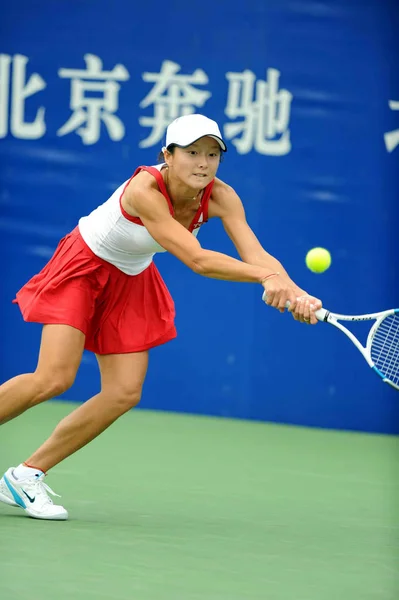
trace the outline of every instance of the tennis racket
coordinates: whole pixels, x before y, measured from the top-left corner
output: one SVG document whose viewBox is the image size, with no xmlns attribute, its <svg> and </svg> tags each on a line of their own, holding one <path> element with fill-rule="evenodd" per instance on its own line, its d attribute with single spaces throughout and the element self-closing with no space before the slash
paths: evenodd
<svg viewBox="0 0 399 600">
<path fill-rule="evenodd" d="M 384 381 L 399 391 L 399 309 L 392 309 L 370 314 L 356 315 L 345 315 L 333 313 L 323 308 L 314 313 L 318 320 L 332 325 L 344 333 L 353 343 L 363 356 L 369 365 L 380 377 Z M 369 321 L 375 321 L 370 328 L 365 346 L 363 346 L 355 335 L 339 321 Z M 265 300 L 265 292 L 262 299 Z"/>
</svg>

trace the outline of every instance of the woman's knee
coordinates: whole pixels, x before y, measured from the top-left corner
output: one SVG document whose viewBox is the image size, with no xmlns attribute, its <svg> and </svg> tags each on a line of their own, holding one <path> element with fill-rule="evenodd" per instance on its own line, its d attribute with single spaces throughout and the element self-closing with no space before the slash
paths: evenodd
<svg viewBox="0 0 399 600">
<path fill-rule="evenodd" d="M 101 393 L 103 398 L 110 410 L 116 418 L 120 415 L 135 407 L 139 402 L 141 398 L 142 388 L 146 374 L 148 362 L 148 351 L 135 353 L 114 355 L 104 355 L 96 356 L 100 366 L 101 378 Z"/>
<path fill-rule="evenodd" d="M 140 386 L 125 386 L 117 385 L 102 391 L 109 397 L 109 400 L 118 413 L 121 414 L 130 410 L 136 406 L 140 402 L 142 390 Z"/>
<path fill-rule="evenodd" d="M 37 400 L 39 402 L 62 395 L 64 393 L 73 385 L 76 375 L 76 371 L 73 369 L 52 369 L 44 372 L 42 371 L 35 371 L 35 377 L 38 391 Z"/>
</svg>

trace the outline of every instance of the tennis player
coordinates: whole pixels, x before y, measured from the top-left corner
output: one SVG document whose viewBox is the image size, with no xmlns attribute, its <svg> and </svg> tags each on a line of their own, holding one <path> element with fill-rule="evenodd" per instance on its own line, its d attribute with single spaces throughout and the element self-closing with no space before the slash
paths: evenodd
<svg viewBox="0 0 399 600">
<path fill-rule="evenodd" d="M 168 126 L 162 163 L 152 167 L 142 166 L 101 205 L 90 214 L 80 219 L 77 227 L 62 239 L 49 263 L 15 295 L 24 320 L 44 324 L 36 372 L 16 376 L 0 386 L 0 423 L 4 423 L 43 401 L 58 396 L 70 388 L 73 383 L 85 348 L 96 354 L 101 376 L 101 391 L 76 409 L 59 423 L 47 441 L 21 464 L 8 469 L 0 481 L 0 501 L 24 509 L 27 515 L 41 519 L 66 520 L 69 514 L 63 506 L 54 504 L 50 495 L 56 495 L 43 480 L 47 471 L 91 441 L 139 402 L 147 368 L 149 350 L 176 337 L 174 303 L 153 261 L 154 253 L 169 251 L 196 273 L 208 277 L 238 282 L 259 283 L 267 292 L 267 304 L 283 312 L 287 301 L 294 319 L 311 324 L 318 323 L 314 314 L 322 303 L 298 287 L 290 278 L 281 263 L 264 250 L 247 223 L 241 200 L 231 187 L 216 177 L 221 157 L 227 149 L 216 122 L 196 113 L 176 119 Z M 197 239 L 200 227 L 211 217 L 221 219 L 242 260 L 202 248 Z"/>
</svg>

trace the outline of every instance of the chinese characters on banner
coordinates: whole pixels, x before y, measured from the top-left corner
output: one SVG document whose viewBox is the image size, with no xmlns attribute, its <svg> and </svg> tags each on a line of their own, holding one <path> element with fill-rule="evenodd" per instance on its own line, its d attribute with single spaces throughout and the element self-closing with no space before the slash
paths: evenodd
<svg viewBox="0 0 399 600">
<path fill-rule="evenodd" d="M 256 79 L 256 75 L 248 69 L 242 72 L 226 72 L 226 78 L 228 83 L 225 115 L 231 120 L 223 125 L 224 136 L 230 140 L 239 154 L 246 154 L 252 151 L 265 155 L 282 156 L 291 151 L 290 123 L 292 95 L 288 90 L 279 88 L 280 70 L 267 68 L 265 80 Z M 60 68 L 57 74 L 61 78 L 70 80 L 70 117 L 56 132 L 61 137 L 75 132 L 86 146 L 99 142 L 102 122 L 111 141 L 121 141 L 125 135 L 125 125 L 118 115 L 120 83 L 130 79 L 129 72 L 123 64 L 116 64 L 112 70 L 103 70 L 103 62 L 97 55 L 85 54 L 86 69 Z M 141 148 L 148 148 L 157 144 L 163 139 L 168 124 L 176 117 L 197 112 L 203 107 L 212 94 L 204 88 L 210 81 L 203 69 L 198 68 L 191 74 L 180 73 L 181 65 L 165 59 L 159 72 L 144 72 L 141 80 L 154 85 L 139 105 L 140 109 L 151 109 L 154 115 L 138 117 L 141 126 L 150 130 L 147 136 L 138 143 Z M 40 100 L 34 101 L 31 97 L 42 92 L 48 85 L 38 73 L 27 74 L 28 57 L 21 54 L 9 55 L 0 53 L 0 139 L 10 134 L 16 138 L 30 140 L 39 139 L 46 134 L 45 109 Z M 383 134 L 387 151 L 392 153 L 399 144 L 399 128 Z M 36 109 L 33 119 L 27 120 L 24 107 L 29 100 Z M 399 112 L 399 101 L 389 100 L 389 109 Z"/>
<path fill-rule="evenodd" d="M 280 70 L 269 68 L 266 72 L 265 80 L 257 80 L 255 74 L 249 70 L 225 73 L 228 85 L 225 113 L 230 122 L 224 124 L 224 134 L 241 155 L 253 151 L 265 155 L 281 156 L 289 153 L 291 149 L 290 129 L 289 129 L 292 95 L 287 89 L 279 89 Z M 70 79 L 70 118 L 57 130 L 57 136 L 62 137 L 75 132 L 86 146 L 94 144 L 100 139 L 102 122 L 111 140 L 120 141 L 125 135 L 125 125 L 118 115 L 120 83 L 129 80 L 130 74 L 123 64 L 116 64 L 112 70 L 103 70 L 103 62 L 98 56 L 87 53 L 84 57 L 86 69 L 60 68 L 57 74 L 61 79 Z M 165 59 L 159 72 L 143 72 L 142 77 L 143 81 L 153 86 L 139 104 L 140 109 L 151 109 L 153 116 L 141 116 L 138 120 L 141 127 L 149 129 L 148 135 L 138 143 L 140 147 L 147 148 L 159 143 L 165 135 L 166 127 L 176 117 L 200 111 L 212 94 L 204 88 L 210 81 L 203 69 L 198 68 L 191 74 L 180 73 L 181 65 Z M 11 56 L 0 53 L 0 138 L 7 136 L 9 132 L 18 139 L 38 139 L 46 134 L 45 108 L 39 104 L 34 120 L 27 121 L 25 117 L 25 104 L 28 100 L 33 102 L 32 96 L 44 90 L 47 84 L 38 73 L 27 74 L 28 57 L 18 54 Z"/>
<path fill-rule="evenodd" d="M 289 123 L 292 94 L 286 90 L 278 90 L 280 71 L 269 68 L 267 72 L 267 81 L 257 80 L 253 71 L 246 70 L 242 73 L 227 72 L 226 76 L 229 82 L 227 105 L 225 113 L 229 118 L 242 118 L 242 122 L 229 123 L 225 125 L 224 132 L 227 139 L 231 139 L 240 154 L 245 154 L 254 149 L 260 154 L 269 155 L 283 155 L 289 153 L 291 149 L 290 132 L 288 128 Z"/>
<path fill-rule="evenodd" d="M 392 152 L 399 144 L 399 127 L 398 129 L 385 133 L 384 137 L 386 148 L 388 152 Z M 399 111 L 399 101 L 395 101 L 389 100 L 389 108 L 394 111 Z"/>
<path fill-rule="evenodd" d="M 192 75 L 177 74 L 181 67 L 176 63 L 166 60 L 162 64 L 160 73 L 143 73 L 143 81 L 155 84 L 150 92 L 140 103 L 140 108 L 146 108 L 152 104 L 154 105 L 154 117 L 141 117 L 138 122 L 144 127 L 151 127 L 152 131 L 148 137 L 140 142 L 139 146 L 145 148 L 155 145 L 162 139 L 169 123 L 178 117 L 196 112 L 196 108 L 202 107 L 211 95 L 211 93 L 194 87 L 194 85 L 204 85 L 208 83 L 208 77 L 202 69 L 196 69 Z"/>
<path fill-rule="evenodd" d="M 105 122 L 110 138 L 114 141 L 119 141 L 125 136 L 125 127 L 121 120 L 114 114 L 118 108 L 118 96 L 120 85 L 116 82 L 129 80 L 129 74 L 125 67 L 119 64 L 114 67 L 112 71 L 102 71 L 102 62 L 100 58 L 91 54 L 85 54 L 86 70 L 60 69 L 58 73 L 61 78 L 71 79 L 71 90 L 70 107 L 72 111 L 71 117 L 57 132 L 57 136 L 64 136 L 74 131 L 81 136 L 83 143 L 87 145 L 96 143 L 100 137 L 100 129 L 101 121 Z M 98 96 L 90 95 L 94 93 L 102 94 Z"/>
<path fill-rule="evenodd" d="M 38 108 L 35 119 L 30 122 L 25 122 L 25 101 L 31 96 L 42 90 L 46 87 L 46 83 L 41 76 L 35 73 L 29 77 L 28 82 L 26 76 L 26 68 L 28 61 L 28 57 L 18 54 L 13 57 L 8 55 L 0 54 L 0 139 L 7 136 L 9 126 L 12 135 L 17 138 L 26 139 L 37 139 L 43 136 L 46 131 L 46 127 L 44 119 L 45 113 L 45 107 Z M 11 115 L 9 124 L 8 120 L 9 108 Z"/>
</svg>

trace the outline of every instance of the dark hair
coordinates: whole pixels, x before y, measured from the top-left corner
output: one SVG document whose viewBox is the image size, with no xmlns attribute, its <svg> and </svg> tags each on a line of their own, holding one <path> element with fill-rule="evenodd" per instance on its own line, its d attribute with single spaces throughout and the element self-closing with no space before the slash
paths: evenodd
<svg viewBox="0 0 399 600">
<path fill-rule="evenodd" d="M 176 147 L 181 147 L 176 144 L 172 143 L 167 148 L 168 152 L 173 155 Z M 162 163 L 165 162 L 163 150 L 158 155 L 158 163 Z M 220 162 L 222 162 L 224 157 L 225 152 L 220 147 Z"/>
<path fill-rule="evenodd" d="M 177 144 L 170 144 L 167 148 L 168 152 L 173 155 L 174 151 L 177 146 Z M 162 163 L 165 162 L 164 158 L 164 154 L 162 150 L 158 155 L 158 163 Z"/>
</svg>

